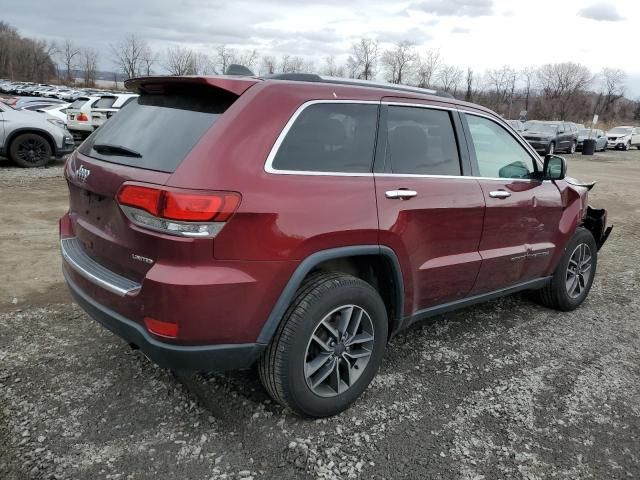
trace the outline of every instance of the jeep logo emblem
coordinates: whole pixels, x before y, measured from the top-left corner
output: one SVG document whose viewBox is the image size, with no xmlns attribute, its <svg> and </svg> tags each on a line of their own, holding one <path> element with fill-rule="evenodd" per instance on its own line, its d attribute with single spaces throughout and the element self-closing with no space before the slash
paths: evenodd
<svg viewBox="0 0 640 480">
<path fill-rule="evenodd" d="M 88 177 L 91 173 L 90 170 L 81 165 L 76 171 L 75 173 L 77 178 L 84 182 Z"/>
</svg>

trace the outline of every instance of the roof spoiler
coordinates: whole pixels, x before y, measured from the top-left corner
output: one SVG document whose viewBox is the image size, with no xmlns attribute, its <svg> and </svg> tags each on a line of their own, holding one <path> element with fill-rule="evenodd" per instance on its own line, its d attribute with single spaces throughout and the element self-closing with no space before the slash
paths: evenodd
<svg viewBox="0 0 640 480">
<path fill-rule="evenodd" d="M 238 96 L 242 95 L 246 90 L 260 81 L 256 78 L 242 76 L 236 77 L 214 76 L 149 76 L 147 77 L 140 77 L 126 80 L 124 84 L 127 89 L 136 93 L 159 94 L 175 91 L 178 88 L 190 85 L 199 86 L 208 86 L 220 89 Z"/>
</svg>

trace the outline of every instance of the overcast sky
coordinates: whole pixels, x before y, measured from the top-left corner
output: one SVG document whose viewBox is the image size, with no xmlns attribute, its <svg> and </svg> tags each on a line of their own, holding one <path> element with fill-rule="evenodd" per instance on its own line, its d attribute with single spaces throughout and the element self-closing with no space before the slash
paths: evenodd
<svg viewBox="0 0 640 480">
<path fill-rule="evenodd" d="M 154 49 L 164 52 L 169 45 L 181 45 L 208 52 L 221 43 L 238 48 L 257 48 L 261 53 L 298 55 L 319 61 L 329 54 L 344 60 L 351 44 L 362 36 L 376 38 L 385 46 L 405 39 L 415 43 L 419 49 L 439 48 L 445 62 L 480 71 L 507 64 L 515 68 L 552 62 L 572 61 L 587 65 L 594 73 L 604 67 L 619 67 L 628 72 L 627 87 L 628 96 L 640 97 L 640 0 L 426 0 L 404 1 L 382 0 L 263 0 L 259 1 L 237 0 L 226 1 L 212 0 L 2 0 L 0 18 L 16 27 L 23 35 L 58 41 L 68 38 L 80 45 L 96 48 L 100 53 L 100 68 L 114 69 L 108 45 L 131 33 L 145 38 Z"/>
</svg>

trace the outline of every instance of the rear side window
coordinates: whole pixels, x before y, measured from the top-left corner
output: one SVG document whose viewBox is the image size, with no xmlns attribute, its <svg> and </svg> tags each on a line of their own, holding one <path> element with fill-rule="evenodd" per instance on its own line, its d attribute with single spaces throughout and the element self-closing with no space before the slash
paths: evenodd
<svg viewBox="0 0 640 480">
<path fill-rule="evenodd" d="M 72 102 L 68 108 L 73 109 L 80 109 L 90 100 L 87 98 L 79 98 Z"/>
<path fill-rule="evenodd" d="M 237 97 L 225 92 L 217 93 L 215 89 L 209 88 L 204 93 L 194 86 L 172 94 L 148 94 L 135 98 L 115 116 L 94 132 L 82 145 L 79 150 L 83 154 L 108 162 L 164 172 L 173 172 L 189 153 L 204 134 L 226 110 Z"/>
<path fill-rule="evenodd" d="M 297 118 L 279 148 L 272 164 L 273 168 L 278 170 L 345 173 L 363 173 L 370 172 L 372 166 L 377 120 L 378 105 L 371 104 L 321 103 L 307 106 Z"/>
<path fill-rule="evenodd" d="M 99 109 L 102 108 L 111 108 L 115 102 L 116 101 L 116 97 L 102 97 L 94 103 L 93 108 Z"/>
<path fill-rule="evenodd" d="M 386 153 L 386 165 L 390 165 L 392 173 L 431 175 L 446 175 L 457 176 L 461 174 L 460 162 L 458 150 L 450 112 L 441 110 L 416 107 L 389 106 L 387 119 L 388 139 Z"/>
</svg>

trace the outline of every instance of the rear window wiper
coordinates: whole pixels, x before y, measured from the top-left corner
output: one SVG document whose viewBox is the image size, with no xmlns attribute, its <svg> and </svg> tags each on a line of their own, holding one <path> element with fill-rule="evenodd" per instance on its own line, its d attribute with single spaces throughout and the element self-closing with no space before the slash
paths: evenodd
<svg viewBox="0 0 640 480">
<path fill-rule="evenodd" d="M 119 155 L 139 158 L 143 155 L 136 151 L 126 147 L 120 145 L 110 144 L 102 143 L 104 144 L 95 144 L 91 147 L 100 154 L 111 155 Z"/>
</svg>

